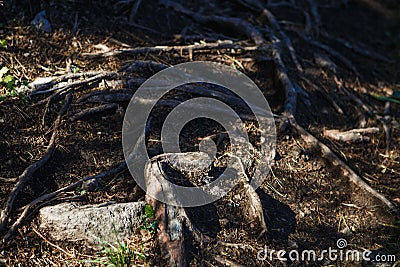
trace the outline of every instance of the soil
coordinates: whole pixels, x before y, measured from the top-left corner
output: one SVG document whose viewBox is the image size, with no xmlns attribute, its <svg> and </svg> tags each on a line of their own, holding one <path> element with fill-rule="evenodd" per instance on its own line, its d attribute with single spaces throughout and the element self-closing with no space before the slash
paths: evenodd
<svg viewBox="0 0 400 267">
<path fill-rule="evenodd" d="M 281 261 L 275 257 L 263 261 L 257 260 L 257 252 L 265 247 L 277 250 L 321 250 L 336 247 L 337 239 L 344 238 L 348 244 L 347 248 L 396 255 L 397 265 L 400 259 L 400 219 L 369 194 L 352 184 L 338 168 L 322 157 L 318 149 L 311 147 L 291 130 L 280 130 L 277 137 L 277 153 L 267 179 L 257 191 L 262 203 L 269 233 L 260 238 L 251 233 L 252 224 L 241 219 L 241 201 L 232 194 L 212 204 L 188 211 L 192 220 L 202 233 L 213 238 L 215 242 L 206 245 L 193 242 L 189 253 L 190 266 L 235 266 L 228 262 L 221 263 L 221 258 L 246 266 L 361 266 L 362 262 L 327 261 Z M 305 41 L 292 31 L 286 31 L 293 43 L 304 70 L 298 83 L 308 94 L 309 106 L 304 97 L 299 97 L 296 115 L 297 122 L 329 147 L 375 189 L 395 204 L 400 206 L 400 104 L 391 103 L 389 124 L 391 131 L 389 151 L 382 122 L 366 112 L 355 100 L 339 88 L 336 78 L 350 91 L 370 107 L 378 115 L 384 115 L 386 102 L 375 99 L 372 94 L 389 96 L 392 91 L 400 90 L 400 6 L 397 1 L 371 0 L 327 1 L 318 1 L 321 20 L 321 31 L 335 38 L 330 39 L 321 34 L 315 38 L 341 53 L 352 62 L 361 75 L 353 74 L 341 61 L 331 58 L 336 64 L 336 73 L 315 63 L 315 55 L 327 53 Z M 116 1 L 21 1 L 6 1 L 0 9 L 0 39 L 7 39 L 7 48 L 0 48 L 0 68 L 6 66 L 19 81 L 32 81 L 39 77 L 49 77 L 65 72 L 68 60 L 82 72 L 97 70 L 118 71 L 122 66 L 137 60 L 150 60 L 169 65 L 198 60 L 219 62 L 234 66 L 245 73 L 259 86 L 269 103 L 274 114 L 281 114 L 284 110 L 285 95 L 282 86 L 274 75 L 275 67 L 273 59 L 257 51 L 249 51 L 236 54 L 226 54 L 215 51 L 196 51 L 192 56 L 178 51 L 158 54 L 126 55 L 104 58 L 88 58 L 81 54 L 96 51 L 95 45 L 102 44 L 113 50 L 122 48 L 163 45 L 185 45 L 204 40 L 232 40 L 244 46 L 253 44 L 250 39 L 236 32 L 197 23 L 190 18 L 153 0 L 143 1 L 132 25 L 127 22 L 132 4 L 115 5 Z M 122 102 L 116 112 L 102 113 L 73 122 L 64 119 L 59 130 L 56 150 L 48 163 L 34 174 L 18 197 L 11 218 L 11 223 L 17 219 L 23 207 L 38 197 L 75 182 L 84 177 L 104 172 L 119 165 L 124 160 L 121 142 L 123 111 L 129 102 Z M 48 96 L 40 95 L 26 101 L 18 97 L 9 97 L 0 103 L 0 177 L 11 178 L 19 176 L 25 168 L 43 156 L 52 132 L 52 125 L 63 102 L 55 102 L 43 118 L 45 106 L 36 103 Z M 91 266 L 85 260 L 101 257 L 101 252 L 92 251 L 77 243 L 61 243 L 37 234 L 38 223 L 33 215 L 22 226 L 9 243 L 0 245 L 0 266 Z M 116 175 L 100 180 L 100 191 L 87 193 L 75 200 L 87 205 L 109 201 L 126 202 L 144 200 L 145 194 L 135 183 L 127 170 Z M 178 1 L 191 10 L 207 14 L 241 18 L 261 28 L 264 23 L 258 13 L 243 7 L 235 1 Z M 324 129 L 348 130 L 361 127 L 379 127 L 380 133 L 368 135 L 371 141 L 360 143 L 346 143 L 323 137 Z M 222 129 L 206 119 L 187 126 L 182 134 L 185 151 L 193 151 L 201 138 L 214 134 Z M 138 249 L 144 243 L 146 259 L 135 259 L 138 265 L 163 266 L 152 236 L 140 230 L 132 241 Z M 282 24 L 304 24 L 304 13 L 289 6 L 271 6 L 270 10 Z M 387 57 L 391 62 L 385 62 L 363 56 L 344 46 L 334 37 L 339 37 Z M 51 34 L 40 31 L 30 23 L 40 10 L 45 10 L 52 27 Z M 2 208 L 15 183 L 0 181 L 0 199 Z M 73 114 L 97 104 L 78 103 L 74 102 L 67 113 Z M 82 193 L 77 189 L 49 204 L 65 201 Z M 293 64 L 288 64 L 288 75 L 299 76 Z M 95 89 L 84 88 L 75 94 L 76 99 Z M 308 1 L 292 1 L 305 10 L 309 9 Z M 332 106 L 332 99 L 343 111 L 342 115 Z M 152 73 L 142 73 L 137 77 L 148 78 Z M 160 138 L 156 131 L 148 139 Z M 290 56 L 285 54 L 283 60 L 290 63 Z M 4 94 L 7 89 L 0 85 L 0 93 Z M 192 136 L 195 128 L 199 136 Z"/>
</svg>

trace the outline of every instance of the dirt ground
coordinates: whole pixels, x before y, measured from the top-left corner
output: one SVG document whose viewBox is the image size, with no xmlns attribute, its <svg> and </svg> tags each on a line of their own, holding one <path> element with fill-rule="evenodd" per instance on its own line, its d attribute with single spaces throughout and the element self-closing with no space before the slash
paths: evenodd
<svg viewBox="0 0 400 267">
<path fill-rule="evenodd" d="M 300 95 L 295 116 L 298 123 L 328 146 L 371 186 L 396 205 L 400 206 L 400 104 L 391 102 L 389 113 L 384 114 L 388 102 L 379 100 L 372 95 L 390 96 L 394 91 L 400 92 L 400 6 L 396 1 L 364 0 L 334 1 L 318 1 L 322 32 L 314 38 L 343 54 L 358 69 L 359 75 L 351 71 L 343 62 L 333 58 L 335 70 L 317 63 L 316 56 L 328 53 L 304 40 L 289 28 L 304 24 L 305 17 L 301 10 L 309 10 L 308 1 L 294 1 L 300 9 L 285 5 L 270 5 L 269 9 L 275 16 L 291 39 L 304 71 L 299 75 L 293 64 L 287 64 L 288 73 L 308 94 L 309 105 Z M 361 250 L 366 249 L 387 255 L 396 255 L 398 265 L 400 261 L 400 219 L 369 194 L 355 185 L 314 147 L 310 147 L 297 133 L 288 129 L 278 131 L 276 156 L 267 179 L 257 191 L 263 205 L 268 231 L 266 235 L 259 238 L 249 233 L 250 224 L 240 219 L 240 201 L 233 195 L 202 208 L 189 209 L 195 225 L 204 233 L 216 241 L 206 245 L 193 242 L 189 255 L 191 266 L 270 266 L 379 266 L 360 262 L 322 261 L 286 262 L 276 259 L 257 260 L 257 252 L 266 246 L 275 249 L 321 250 L 336 246 L 337 239 L 343 238 L 348 242 L 347 248 Z M 261 88 L 275 115 L 284 112 L 285 96 L 283 87 L 274 75 L 276 67 L 270 56 L 258 51 L 244 51 L 235 54 L 216 51 L 196 51 L 191 54 L 178 51 L 95 58 L 86 57 L 82 54 L 97 51 L 100 44 L 113 50 L 122 48 L 185 45 L 201 41 L 230 40 L 245 47 L 255 45 L 243 34 L 199 23 L 178 11 L 152 0 L 142 2 L 132 25 L 127 21 L 133 4 L 115 5 L 116 1 L 74 1 L 22 1 L 6 1 L 0 9 L 0 39 L 7 40 L 7 48 L 0 48 L 0 68 L 6 66 L 19 82 L 31 82 L 39 77 L 49 77 L 65 73 L 69 61 L 79 73 L 96 70 L 116 71 L 126 64 L 139 60 L 150 60 L 168 65 L 197 60 L 219 62 L 236 67 L 250 77 Z M 23 207 L 38 197 L 68 185 L 84 177 L 107 171 L 124 160 L 121 142 L 123 111 L 129 105 L 127 101 L 118 103 L 117 111 L 101 113 L 72 122 L 63 119 L 58 134 L 57 146 L 49 162 L 37 171 L 19 194 L 11 215 L 11 223 L 17 219 Z M 20 97 L 8 97 L 0 103 L 0 177 L 9 178 L 18 177 L 24 169 L 43 156 L 52 132 L 52 125 L 63 102 L 54 102 L 44 118 L 45 105 L 36 104 L 49 95 L 37 95 L 26 101 Z M 91 250 L 74 243 L 59 243 L 37 233 L 38 222 L 34 216 L 27 220 L 7 244 L 0 244 L 0 266 L 88 266 L 82 261 L 99 257 L 101 252 Z M 110 201 L 124 202 L 144 200 L 145 193 L 137 186 L 127 170 L 116 175 L 100 180 L 100 191 L 83 194 L 77 190 L 65 194 L 51 204 L 66 201 L 72 197 L 83 204 Z M 257 13 L 242 6 L 236 1 L 177 1 L 192 11 L 223 16 L 241 18 L 260 28 L 266 23 Z M 333 140 L 323 135 L 325 129 L 348 130 L 365 127 L 379 127 L 379 133 L 368 135 L 369 142 L 350 143 Z M 151 236 L 144 246 L 148 257 L 136 261 L 139 266 L 163 266 Z M 198 139 L 219 130 L 215 125 L 204 123 L 200 126 L 187 126 L 188 133 L 195 127 L 201 129 L 198 136 L 186 135 L 187 151 L 192 151 Z M 51 34 L 38 30 L 31 22 L 36 14 L 44 9 L 52 27 Z M 366 57 L 345 46 L 338 38 L 385 56 L 388 62 Z M 3 207 L 15 183 L 0 180 L 0 200 Z M 95 104 L 73 102 L 67 114 L 74 114 Z M 376 117 L 389 115 L 390 139 L 389 147 L 382 121 Z M 97 88 L 80 88 L 75 95 L 74 100 Z M 144 242 L 139 231 L 132 241 L 136 247 Z M 152 73 L 138 73 L 137 77 L 148 78 Z M 0 94 L 5 95 L 7 88 L 0 84 Z M 283 57 L 284 62 L 291 62 L 287 52 Z M 365 109 L 365 105 L 374 112 L 370 115 Z M 339 84 L 346 88 L 350 94 L 341 89 Z M 397 264 L 391 261 L 388 266 Z"/>
</svg>

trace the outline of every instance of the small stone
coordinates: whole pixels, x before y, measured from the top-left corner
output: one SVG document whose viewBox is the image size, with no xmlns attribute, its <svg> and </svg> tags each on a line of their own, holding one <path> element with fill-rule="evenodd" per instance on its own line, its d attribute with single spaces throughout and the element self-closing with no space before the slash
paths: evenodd
<svg viewBox="0 0 400 267">
<path fill-rule="evenodd" d="M 345 227 L 345 228 L 340 231 L 340 232 L 346 236 L 351 236 L 352 235 L 352 231 L 349 227 Z"/>
<path fill-rule="evenodd" d="M 289 239 L 288 242 L 288 248 L 293 249 L 297 249 L 298 247 L 298 246 L 297 242 L 291 239 Z"/>
<path fill-rule="evenodd" d="M 97 179 L 90 179 L 88 180 L 83 182 L 82 186 L 82 190 L 83 189 L 89 192 L 94 192 L 98 190 L 99 189 L 99 185 Z"/>
</svg>

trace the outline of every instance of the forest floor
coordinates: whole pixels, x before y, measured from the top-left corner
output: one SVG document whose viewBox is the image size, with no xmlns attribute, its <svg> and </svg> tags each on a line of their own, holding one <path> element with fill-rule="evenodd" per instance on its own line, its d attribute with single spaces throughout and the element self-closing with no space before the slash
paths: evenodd
<svg viewBox="0 0 400 267">
<path fill-rule="evenodd" d="M 288 77 L 306 93 L 298 93 L 295 115 L 297 123 L 327 146 L 370 186 L 396 206 L 400 206 L 400 7 L 396 1 L 361 0 L 339 1 L 318 1 L 317 12 L 314 1 L 298 1 L 266 5 L 292 43 L 301 71 L 286 47 L 282 46 L 282 60 L 286 64 Z M 134 18 L 129 22 L 132 4 L 113 1 L 49 1 L 41 7 L 33 1 L 17 1 L 17 6 L 2 6 L 0 14 L 0 40 L 6 40 L 6 45 L 0 46 L 0 68 L 7 67 L 17 86 L 40 77 L 61 76 L 69 72 L 82 73 L 93 71 L 117 71 L 127 64 L 141 60 L 152 61 L 170 66 L 189 61 L 212 61 L 232 66 L 249 76 L 261 89 L 274 114 L 283 114 L 287 111 L 284 85 L 276 74 L 279 67 L 268 49 L 201 49 L 164 51 L 91 57 L 87 53 L 156 46 L 183 46 L 198 43 L 214 43 L 220 40 L 230 40 L 241 48 L 254 47 L 255 40 L 227 26 L 221 27 L 215 21 L 204 23 L 174 6 L 150 0 L 141 3 Z M 265 247 L 277 250 L 320 250 L 337 247 L 337 239 L 345 238 L 348 249 L 371 250 L 373 254 L 396 255 L 398 265 L 400 258 L 400 217 L 369 193 L 349 180 L 349 176 L 317 148 L 312 146 L 296 131 L 280 128 L 277 132 L 276 155 L 267 178 L 257 192 L 262 204 L 268 232 L 260 238 L 251 234 L 248 222 L 240 220 L 240 201 L 226 197 L 213 204 L 216 214 L 210 216 L 207 212 L 193 219 L 195 226 L 214 241 L 206 244 L 193 241 L 188 257 L 192 266 L 337 266 L 357 266 L 367 263 L 338 261 L 281 261 L 275 257 L 261 261 L 257 259 L 257 252 Z M 72 184 L 82 178 L 115 168 L 124 160 L 121 141 L 124 111 L 130 101 L 121 101 L 112 109 L 75 120 L 63 119 L 58 128 L 56 146 L 48 162 L 34 173 L 19 193 L 9 217 L 8 227 L 16 221 L 24 207 L 40 196 Z M 54 122 L 63 103 L 60 99 L 50 104 L 46 113 L 46 100 L 51 94 L 37 94 L 27 98 L 28 93 L 4 96 L 0 104 L 0 208 L 4 208 L 18 176 L 31 164 L 41 159 L 51 138 Z M 0 244 L 0 266 L 85 266 L 84 261 L 101 257 L 101 252 L 89 250 L 78 243 L 62 243 L 52 240 L 43 232 L 38 234 L 38 222 L 34 211 L 5 244 Z M 125 170 L 99 181 L 101 190 L 83 193 L 79 188 L 62 194 L 47 205 L 68 201 L 77 201 L 84 204 L 100 203 L 108 201 L 127 202 L 145 200 L 145 194 L 136 184 L 129 171 Z M 246 4 L 259 1 L 182 1 L 181 5 L 195 14 L 242 18 L 266 36 L 271 33 L 263 30 L 267 24 L 282 38 L 271 22 Z M 78 86 L 66 116 L 102 104 L 74 101 L 95 90 L 118 90 L 104 80 Z M 163 266 L 152 237 L 142 237 L 142 231 L 132 241 L 135 249 L 144 251 L 147 259 L 137 258 L 134 264 Z M 335 129 L 342 131 L 376 126 L 380 131 L 364 135 L 368 140 L 349 142 L 335 140 L 325 135 L 324 130 Z M 192 151 L 200 139 L 214 133 L 213 125 L 205 123 L 199 126 L 188 125 L 189 134 L 196 127 L 199 136 L 186 135 L 187 151 Z M 36 14 L 44 8 L 52 27 L 50 34 L 39 30 L 31 23 Z M 130 78 L 148 78 L 152 73 L 152 69 L 131 74 Z M 3 82 L 0 86 L 0 94 L 5 95 L 10 90 Z M 303 36 L 310 36 L 319 43 L 328 46 L 326 50 Z M 337 51 L 336 57 L 328 50 Z"/>
</svg>

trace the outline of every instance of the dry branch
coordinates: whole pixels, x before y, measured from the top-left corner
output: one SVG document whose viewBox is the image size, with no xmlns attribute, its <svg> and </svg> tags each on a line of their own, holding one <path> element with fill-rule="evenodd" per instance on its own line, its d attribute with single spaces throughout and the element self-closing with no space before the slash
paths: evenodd
<svg viewBox="0 0 400 267">
<path fill-rule="evenodd" d="M 53 86 L 52 88 L 45 90 L 37 90 L 33 92 L 28 96 L 31 96 L 40 94 L 44 94 L 52 92 L 59 93 L 71 90 L 81 86 L 86 85 L 100 81 L 104 79 L 113 79 L 119 76 L 118 75 L 118 74 L 114 72 L 103 72 L 99 74 L 88 78 L 83 80 L 80 80 L 75 82 L 69 83 L 63 86 Z"/>
<path fill-rule="evenodd" d="M 325 136 L 335 140 L 347 142 L 356 142 L 354 143 L 365 142 L 370 141 L 370 138 L 366 136 L 361 135 L 364 134 L 373 134 L 379 132 L 379 128 L 373 127 L 375 128 L 371 128 L 353 129 L 348 131 L 342 132 L 336 129 L 328 130 L 324 130 L 323 134 Z"/>
<path fill-rule="evenodd" d="M 91 77 L 106 73 L 103 71 L 91 71 L 93 72 L 75 73 L 71 73 L 56 77 L 49 80 L 48 78 L 40 78 L 31 83 L 30 86 L 34 88 L 33 92 L 45 90 L 58 84 L 67 81 L 71 79 L 75 79 Z"/>
<path fill-rule="evenodd" d="M 90 58 L 101 58 L 118 56 L 123 55 L 151 54 L 158 54 L 161 52 L 167 53 L 177 51 L 181 53 L 184 52 L 188 52 L 204 50 L 254 50 L 255 48 L 250 47 L 248 48 L 240 46 L 236 44 L 229 40 L 225 41 L 221 41 L 213 43 L 199 44 L 188 45 L 178 46 L 162 46 L 148 47 L 144 47 L 125 49 L 121 49 L 112 51 L 95 53 L 83 53 L 82 56 Z"/>
</svg>

